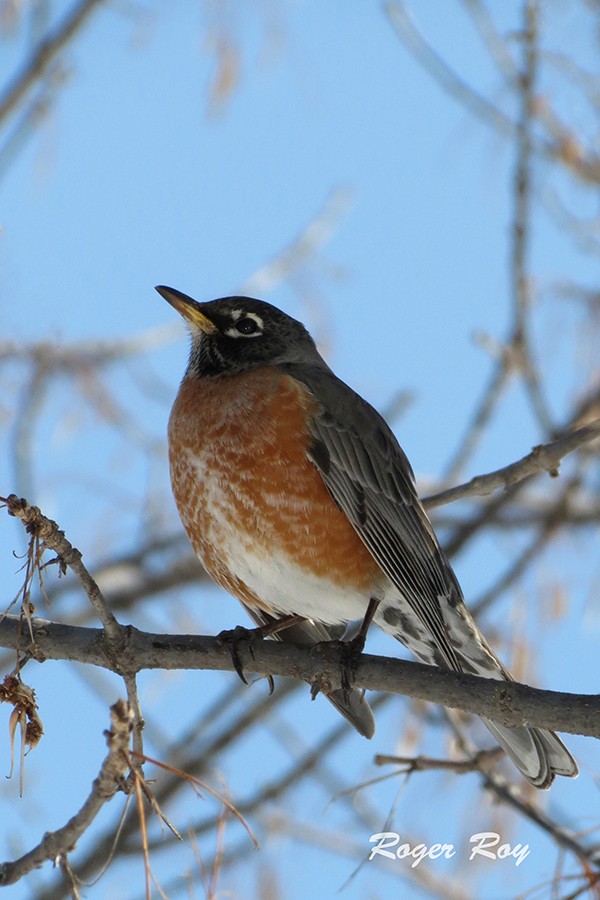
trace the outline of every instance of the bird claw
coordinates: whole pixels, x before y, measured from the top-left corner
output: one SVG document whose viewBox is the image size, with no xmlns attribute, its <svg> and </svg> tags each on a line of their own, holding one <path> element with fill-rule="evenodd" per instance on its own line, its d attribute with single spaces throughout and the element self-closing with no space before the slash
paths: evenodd
<svg viewBox="0 0 600 900">
<path fill-rule="evenodd" d="M 254 658 L 252 643 L 257 637 L 262 638 L 262 633 L 260 628 L 252 629 L 245 628 L 244 626 L 237 626 L 234 628 L 221 631 L 217 636 L 218 642 L 223 646 L 228 646 L 234 668 L 240 679 L 246 685 L 250 684 L 245 676 L 239 650 L 240 644 L 246 643 L 251 656 Z M 272 678 L 270 684 L 270 693 L 272 693 Z"/>
<path fill-rule="evenodd" d="M 224 646 L 228 646 L 234 668 L 240 679 L 246 685 L 250 685 L 244 673 L 243 666 L 240 656 L 239 649 L 239 645 L 244 642 L 248 645 L 249 652 L 254 660 L 253 642 L 258 639 L 263 639 L 265 635 L 264 628 L 260 627 L 249 629 L 242 626 L 236 626 L 235 628 L 221 631 L 217 636 L 218 642 Z M 266 676 L 269 689 L 269 697 L 274 693 L 274 680 L 271 674 Z"/>
<path fill-rule="evenodd" d="M 339 667 L 341 680 L 341 688 L 347 701 L 353 688 L 357 669 L 365 644 L 365 637 L 360 632 L 353 639 L 345 641 L 339 640 L 323 641 L 314 645 L 312 649 L 324 655 L 333 664 L 337 663 Z M 323 675 L 319 675 L 313 682 L 311 688 L 311 696 L 313 700 L 320 691 L 327 693 Z"/>
<path fill-rule="evenodd" d="M 342 679 L 342 690 L 347 701 L 355 682 L 357 668 L 365 646 L 365 637 L 361 634 L 359 634 L 350 641 L 342 642 L 342 648 L 340 664 Z"/>
<path fill-rule="evenodd" d="M 260 626 L 250 629 L 243 626 L 237 626 L 233 629 L 221 631 L 216 637 L 220 644 L 229 646 L 232 662 L 235 670 L 244 684 L 249 684 L 244 674 L 238 648 L 242 642 L 246 642 L 251 656 L 254 660 L 253 642 L 258 639 L 276 636 L 281 632 L 292 626 L 304 621 L 304 617 L 292 614 L 279 619 L 271 618 Z M 268 674 L 269 696 L 274 693 L 274 681 L 272 676 Z"/>
</svg>

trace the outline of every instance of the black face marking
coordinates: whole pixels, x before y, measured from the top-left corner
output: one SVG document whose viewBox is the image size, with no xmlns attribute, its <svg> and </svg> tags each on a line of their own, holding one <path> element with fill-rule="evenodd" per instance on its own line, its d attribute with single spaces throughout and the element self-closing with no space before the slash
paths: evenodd
<svg viewBox="0 0 600 900">
<path fill-rule="evenodd" d="M 220 329 L 223 334 L 231 338 L 238 339 L 241 337 L 257 338 L 262 336 L 264 329 L 264 323 L 263 318 L 256 313 L 249 310 L 237 309 L 231 309 L 229 312 L 229 319 L 224 322 Z"/>
<path fill-rule="evenodd" d="M 188 370 L 200 376 L 217 376 L 234 374 L 267 365 L 282 367 L 292 364 L 323 366 L 323 362 L 311 337 L 302 324 L 266 302 L 246 297 L 234 296 L 204 303 L 188 302 L 194 306 L 188 316 L 185 310 L 181 313 L 191 324 L 192 346 Z M 197 318 L 202 317 L 214 327 L 211 331 L 203 328 L 201 322 L 194 323 L 194 310 Z"/>
</svg>

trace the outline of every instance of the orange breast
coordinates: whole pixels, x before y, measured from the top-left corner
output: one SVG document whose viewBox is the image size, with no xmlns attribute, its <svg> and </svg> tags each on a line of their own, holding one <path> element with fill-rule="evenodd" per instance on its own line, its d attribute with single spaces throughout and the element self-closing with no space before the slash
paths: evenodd
<svg viewBox="0 0 600 900">
<path fill-rule="evenodd" d="M 185 377 L 176 400 L 169 421 L 169 453 L 173 492 L 184 527 L 198 556 L 212 578 L 244 602 L 260 606 L 264 605 L 236 575 L 234 556 L 247 550 L 268 560 L 275 550 L 286 555 L 309 574 L 366 593 L 381 579 L 381 571 L 347 520 L 334 503 L 314 465 L 306 458 L 310 440 L 305 418 L 315 410 L 315 401 L 305 386 L 274 368 L 262 368 L 251 373 L 211 378 Z"/>
</svg>

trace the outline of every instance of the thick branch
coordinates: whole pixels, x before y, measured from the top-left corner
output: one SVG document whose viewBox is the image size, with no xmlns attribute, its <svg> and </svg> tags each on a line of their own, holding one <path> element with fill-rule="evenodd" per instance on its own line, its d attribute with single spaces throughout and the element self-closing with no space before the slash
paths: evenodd
<svg viewBox="0 0 600 900">
<path fill-rule="evenodd" d="M 357 687 L 394 693 L 438 703 L 488 717 L 502 724 L 510 726 L 527 724 L 600 738 L 600 696 L 540 690 L 515 682 L 500 682 L 442 670 L 422 664 L 364 654 L 357 667 L 355 683 Z M 131 674 L 143 669 L 181 669 L 233 671 L 234 667 L 228 647 L 214 637 L 143 633 L 131 627 L 119 658 L 120 674 Z M 0 623 L 0 646 L 25 650 L 39 660 L 50 659 L 75 660 L 115 671 L 115 661 L 106 646 L 103 630 L 70 626 L 33 618 L 31 623 L 35 644 L 27 647 L 27 635 L 20 632 L 19 617 L 7 616 Z M 339 655 L 330 648 L 307 648 L 274 642 L 257 640 L 239 645 L 240 658 L 247 673 L 277 676 L 289 676 L 332 688 L 341 687 Z"/>
</svg>

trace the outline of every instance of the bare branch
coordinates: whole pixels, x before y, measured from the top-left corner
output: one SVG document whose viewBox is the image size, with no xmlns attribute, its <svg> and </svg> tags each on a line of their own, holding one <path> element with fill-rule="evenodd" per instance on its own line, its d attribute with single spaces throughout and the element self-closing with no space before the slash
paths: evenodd
<svg viewBox="0 0 600 900">
<path fill-rule="evenodd" d="M 396 764 L 401 766 L 399 774 L 409 774 L 415 771 L 448 770 L 460 774 L 477 771 L 481 774 L 484 789 L 493 795 L 495 801 L 511 807 L 548 834 L 556 844 L 574 854 L 587 865 L 599 868 L 599 858 L 596 845 L 589 846 L 580 842 L 571 828 L 567 828 L 551 818 L 539 803 L 539 799 L 532 801 L 518 786 L 509 784 L 494 766 L 498 752 L 503 753 L 497 748 L 476 752 L 465 739 L 461 729 L 456 727 L 455 716 L 448 715 L 460 748 L 467 758 L 462 760 L 431 759 L 427 757 L 401 757 L 379 754 L 374 757 L 376 765 Z"/>
<path fill-rule="evenodd" d="M 493 369 L 474 414 L 457 449 L 448 462 L 445 472 L 444 483 L 452 482 L 457 479 L 480 441 L 486 432 L 493 414 L 509 382 L 509 376 L 513 367 L 512 360 L 513 356 L 508 347 L 505 350 Z"/>
<path fill-rule="evenodd" d="M 200 716 L 193 724 L 164 754 L 165 758 L 187 773 L 197 775 L 214 769 L 215 761 L 230 748 L 235 747 L 238 741 L 254 727 L 264 723 L 266 718 L 280 702 L 294 692 L 297 686 L 294 682 L 288 681 L 283 684 L 275 697 L 255 693 L 253 698 L 246 702 L 244 711 L 233 719 L 228 715 L 221 717 L 221 723 L 215 734 L 209 726 L 214 723 L 213 714 L 217 714 L 216 710 Z M 82 858 L 80 857 L 76 868 L 77 876 L 83 880 L 94 877 L 110 855 L 117 853 L 123 855 L 139 854 L 138 819 L 131 807 L 120 828 L 118 848 L 114 848 L 115 839 L 114 826 L 109 824 Z M 175 777 L 170 777 L 156 786 L 154 797 L 163 808 L 175 794 L 187 786 L 187 782 Z M 56 900 L 64 896 L 64 891 L 55 885 L 39 893 L 40 900 Z M 228 691 L 228 696 L 237 695 L 245 688 L 237 678 L 232 691 Z M 229 704 L 220 696 L 214 706 L 222 706 L 229 713 Z M 163 841 L 167 846 L 174 838 L 167 836 Z M 150 850 L 154 853 L 158 848 L 151 841 Z M 202 831 L 210 831 L 214 821 L 211 817 L 211 824 Z M 245 816 L 244 807 L 237 805 Z M 252 848 L 251 842 L 245 842 Z"/>
<path fill-rule="evenodd" d="M 117 644 L 121 635 L 121 627 L 109 608 L 97 584 L 83 563 L 81 551 L 74 548 L 54 521 L 43 515 L 38 507 L 30 506 L 25 499 L 11 495 L 6 498 L 0 497 L 0 503 L 5 504 L 9 513 L 22 521 L 28 532 L 33 535 L 48 548 L 56 552 L 64 564 L 73 571 L 93 606 L 107 634 L 109 640 Z"/>
<path fill-rule="evenodd" d="M 19 103 L 30 88 L 47 73 L 51 64 L 58 54 L 81 27 L 87 18 L 103 0 L 79 0 L 71 9 L 54 31 L 45 36 L 21 70 L 17 72 L 0 97 L 0 122 L 6 118 Z"/>
<path fill-rule="evenodd" d="M 399 38 L 421 66 L 428 72 L 443 91 L 461 104 L 464 109 L 504 137 L 510 139 L 514 138 L 518 127 L 516 122 L 465 81 L 427 41 L 415 24 L 405 4 L 397 0 L 387 0 L 383 7 Z M 584 149 L 579 135 L 562 124 L 557 116 L 541 103 L 536 102 L 537 119 L 546 127 L 547 134 L 536 138 L 534 149 L 536 154 L 561 164 L 584 184 L 597 184 L 600 180 L 600 157 L 594 149 Z"/>
<path fill-rule="evenodd" d="M 389 0 L 384 5 L 385 11 L 394 29 L 406 47 L 442 89 L 459 102 L 471 113 L 507 137 L 513 137 L 516 129 L 516 124 L 490 101 L 467 84 L 435 50 L 427 42 L 416 26 L 404 3 Z"/>
<path fill-rule="evenodd" d="M 456 772 L 457 775 L 463 775 L 469 772 L 481 772 L 482 766 L 489 762 L 496 763 L 505 751 L 493 746 L 491 750 L 481 750 L 470 759 L 435 759 L 430 756 L 391 756 L 386 753 L 376 753 L 374 760 L 375 766 L 400 766 L 403 772 L 420 772 L 443 771 Z"/>
<path fill-rule="evenodd" d="M 21 360 L 48 371 L 68 371 L 92 367 L 97 368 L 132 357 L 144 355 L 179 338 L 185 332 L 178 322 L 146 329 L 133 336 L 122 339 L 100 340 L 81 340 L 62 344 L 46 341 L 33 342 L 25 344 L 16 341 L 0 340 L 0 362 L 7 360 Z"/>
<path fill-rule="evenodd" d="M 129 769 L 129 742 L 132 724 L 132 714 L 126 702 L 120 699 L 111 708 L 111 731 L 105 732 L 109 748 L 109 752 L 92 787 L 92 791 L 78 812 L 61 828 L 45 834 L 41 842 L 33 849 L 15 861 L 0 864 L 0 886 L 13 884 L 26 874 L 49 860 L 59 859 L 72 849 L 79 839 L 91 824 L 105 803 L 111 799 L 121 786 L 123 774 Z"/>
<path fill-rule="evenodd" d="M 356 687 L 405 695 L 482 715 L 508 726 L 525 724 L 591 736 L 600 737 L 600 698 L 596 695 L 573 694 L 536 689 L 517 682 L 500 682 L 407 661 L 363 654 L 356 670 L 355 681 Z M 12 648 L 19 646 L 37 660 L 54 659 L 72 660 L 100 666 L 123 675 L 145 669 L 176 669 L 234 671 L 230 649 L 217 638 L 207 636 L 145 633 L 131 627 L 126 629 L 127 643 L 121 646 L 118 661 L 108 651 L 101 630 L 58 624 L 39 619 L 30 620 L 34 643 L 25 646 L 19 617 L 7 616 L 0 623 L 0 646 Z M 246 673 L 298 678 L 310 683 L 326 684 L 333 690 L 341 687 L 341 653 L 327 646 L 309 648 L 274 642 L 257 640 L 239 645 L 239 656 Z"/>
<path fill-rule="evenodd" d="M 454 760 L 433 758 L 425 756 L 405 757 L 383 754 L 376 754 L 374 758 L 375 765 L 379 766 L 392 765 L 400 766 L 403 772 L 411 773 L 421 771 L 451 771 L 457 774 L 464 774 L 474 772 L 481 772 L 483 768 L 492 763 L 496 763 L 503 755 L 504 751 L 498 747 L 487 750 L 481 750 L 471 758 Z"/>
<path fill-rule="evenodd" d="M 537 368 L 534 362 L 531 345 L 529 320 L 532 301 L 531 279 L 528 266 L 531 227 L 532 193 L 533 132 L 535 121 L 535 94 L 538 66 L 538 0 L 525 0 L 523 12 L 524 19 L 522 31 L 524 61 L 519 79 L 519 91 L 520 109 L 516 142 L 517 152 L 514 179 L 514 216 L 512 228 L 512 251 L 511 270 L 514 313 L 514 330 L 511 342 L 519 361 L 519 367 L 524 379 L 528 396 L 537 419 L 546 434 L 551 435 L 554 429 L 549 411 L 543 395 Z"/>
<path fill-rule="evenodd" d="M 302 231 L 282 252 L 251 275 L 242 286 L 242 292 L 252 294 L 260 294 L 273 289 L 278 284 L 290 277 L 293 272 L 315 254 L 317 250 L 327 242 L 338 227 L 340 220 L 347 212 L 352 199 L 352 194 L 350 190 L 338 186 L 327 198 L 321 210 Z"/>
<path fill-rule="evenodd" d="M 600 862 L 597 845 L 589 847 L 579 842 L 572 828 L 564 826 L 552 819 L 539 804 L 526 799 L 518 789 L 500 776 L 489 771 L 484 773 L 484 786 L 496 799 L 509 806 L 533 822 L 550 836 L 558 846 L 566 849 L 575 854 L 588 865 L 600 867 Z"/>
<path fill-rule="evenodd" d="M 424 505 L 429 509 L 455 501 L 478 496 L 486 496 L 501 488 L 505 489 L 531 476 L 546 471 L 553 477 L 557 476 L 560 463 L 565 456 L 600 436 L 600 418 L 589 424 L 569 433 L 554 441 L 534 447 L 532 451 L 521 459 L 502 468 L 484 475 L 476 476 L 466 483 L 430 496 L 424 499 Z"/>
</svg>

